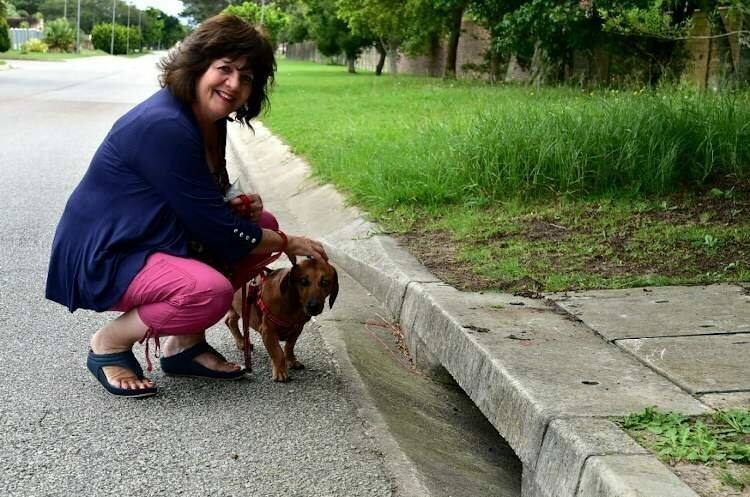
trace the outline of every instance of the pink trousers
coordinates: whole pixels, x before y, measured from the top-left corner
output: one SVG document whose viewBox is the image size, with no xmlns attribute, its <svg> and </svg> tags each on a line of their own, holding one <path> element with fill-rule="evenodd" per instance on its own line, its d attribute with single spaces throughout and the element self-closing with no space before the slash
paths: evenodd
<svg viewBox="0 0 750 497">
<path fill-rule="evenodd" d="M 185 335 L 200 333 L 220 320 L 230 308 L 234 291 L 231 283 L 226 277 L 208 265 L 193 259 L 174 256 L 157 252 L 148 257 L 144 266 L 134 278 L 122 297 L 110 310 L 126 312 L 135 308 L 140 318 L 150 329 L 146 336 Z M 278 223 L 273 215 L 264 211 L 258 223 L 262 228 L 278 230 Z M 268 254 L 248 255 L 250 264 L 254 261 L 261 262 Z"/>
</svg>

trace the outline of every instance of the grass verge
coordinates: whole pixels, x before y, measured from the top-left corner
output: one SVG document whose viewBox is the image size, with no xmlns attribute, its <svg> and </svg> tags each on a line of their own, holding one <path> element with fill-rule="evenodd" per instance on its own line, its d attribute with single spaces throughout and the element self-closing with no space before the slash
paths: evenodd
<svg viewBox="0 0 750 497">
<path fill-rule="evenodd" d="M 71 59 L 104 55 L 108 55 L 106 53 L 100 50 L 83 50 L 79 53 L 54 52 L 40 53 L 22 53 L 18 50 L 10 50 L 6 52 L 0 53 L 0 59 L 11 60 L 27 60 L 50 61 L 61 61 Z"/>
<path fill-rule="evenodd" d="M 339 67 L 280 61 L 271 114 L 263 120 L 312 165 L 316 175 L 348 193 L 352 201 L 368 210 L 387 230 L 397 235 L 429 267 L 448 282 L 465 289 L 557 290 L 750 280 L 750 126 L 742 116 L 750 112 L 750 93 L 733 93 L 719 96 L 677 91 L 589 92 L 565 88 L 544 90 L 516 87 L 492 87 L 480 82 L 443 80 L 405 76 L 380 78 L 368 73 L 349 75 Z"/>
<path fill-rule="evenodd" d="M 719 411 L 710 415 L 690 418 L 674 412 L 661 412 L 653 408 L 647 408 L 642 411 L 617 420 L 618 424 L 633 438 L 652 451 L 663 461 L 667 463 L 700 494 L 707 497 L 737 495 L 745 490 L 750 491 L 750 408 Z"/>
</svg>

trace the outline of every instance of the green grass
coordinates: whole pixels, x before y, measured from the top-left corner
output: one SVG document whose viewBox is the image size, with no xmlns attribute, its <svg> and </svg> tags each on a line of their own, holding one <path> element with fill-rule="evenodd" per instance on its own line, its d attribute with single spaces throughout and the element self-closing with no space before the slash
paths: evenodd
<svg viewBox="0 0 750 497">
<path fill-rule="evenodd" d="M 36 53 L 22 53 L 18 50 L 10 50 L 6 52 L 0 53 L 0 59 L 11 60 L 28 60 L 51 61 L 60 61 L 77 58 L 107 55 L 106 53 L 100 50 L 82 50 L 80 54 L 72 53 L 58 52 Z"/>
<path fill-rule="evenodd" d="M 349 75 L 342 67 L 280 61 L 271 113 L 262 120 L 311 163 L 316 175 L 348 193 L 352 201 L 369 211 L 389 232 L 420 234 L 409 246 L 419 256 L 423 246 L 436 247 L 424 254 L 426 265 L 441 267 L 441 244 L 455 248 L 456 267 L 440 277 L 464 288 L 516 289 L 516 282 L 531 280 L 545 290 L 750 280 L 750 188 L 746 188 L 750 173 L 750 93 L 714 94 L 671 91 L 584 91 L 568 88 L 536 89 L 408 76 L 377 77 L 370 73 Z"/>
<path fill-rule="evenodd" d="M 274 107 L 267 122 L 312 160 L 321 176 L 338 182 L 351 191 L 355 199 L 380 210 L 404 203 L 423 205 L 485 203 L 514 196 L 537 197 L 553 194 L 667 193 L 682 183 L 692 184 L 728 174 L 744 179 L 750 174 L 750 93 L 733 93 L 718 95 L 682 92 L 585 92 L 568 89 L 531 90 L 527 88 L 491 87 L 482 83 L 454 82 L 407 76 L 379 78 L 369 74 L 347 75 L 338 67 L 281 61 Z"/>
<path fill-rule="evenodd" d="M 641 443 L 655 451 L 658 456 L 665 461 L 674 462 L 684 461 L 706 463 L 716 463 L 728 461 L 750 465 L 750 409 L 738 409 L 726 411 L 719 411 L 711 415 L 692 418 L 687 417 L 675 412 L 661 412 L 653 408 L 647 408 L 643 411 L 618 419 L 620 426 Z"/>
</svg>

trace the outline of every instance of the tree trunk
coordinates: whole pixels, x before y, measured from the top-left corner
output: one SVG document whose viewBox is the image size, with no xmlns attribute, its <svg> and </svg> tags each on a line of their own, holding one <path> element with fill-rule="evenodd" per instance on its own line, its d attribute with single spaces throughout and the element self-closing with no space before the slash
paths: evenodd
<svg viewBox="0 0 750 497">
<path fill-rule="evenodd" d="M 389 71 L 392 76 L 396 76 L 398 72 L 398 65 L 397 67 L 398 59 L 398 50 L 393 44 L 389 44 L 388 53 Z"/>
<path fill-rule="evenodd" d="M 355 67 L 356 58 L 352 57 L 347 57 L 347 62 L 348 72 L 350 73 L 354 73 L 356 72 Z"/>
<path fill-rule="evenodd" d="M 461 32 L 461 23 L 466 4 L 462 4 L 455 7 L 451 13 L 450 24 L 450 31 L 448 39 L 447 48 L 446 63 L 444 73 L 444 77 L 452 79 L 456 77 L 457 54 L 457 50 Z"/>
<path fill-rule="evenodd" d="M 442 62 L 440 40 L 438 37 L 432 37 L 430 41 L 430 46 L 428 66 L 428 75 L 432 77 L 439 77 L 443 71 Z"/>
<path fill-rule="evenodd" d="M 499 82 L 500 78 L 501 61 L 499 53 L 494 50 L 493 49 L 490 53 L 489 79 L 491 84 L 495 84 Z"/>
<path fill-rule="evenodd" d="M 377 41 L 375 44 L 375 48 L 379 55 L 379 59 L 376 66 L 376 75 L 379 76 L 381 75 L 385 63 L 386 55 L 386 51 L 381 41 Z"/>
</svg>

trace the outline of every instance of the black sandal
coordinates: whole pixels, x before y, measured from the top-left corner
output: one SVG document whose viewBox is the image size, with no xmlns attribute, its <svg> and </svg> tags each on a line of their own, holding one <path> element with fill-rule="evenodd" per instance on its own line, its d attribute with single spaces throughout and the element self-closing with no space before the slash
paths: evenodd
<svg viewBox="0 0 750 497">
<path fill-rule="evenodd" d="M 109 393 L 116 396 L 134 398 L 140 398 L 152 396 L 158 392 L 156 387 L 125 389 L 113 386 L 108 380 L 103 370 L 104 367 L 111 366 L 118 366 L 133 371 L 139 380 L 144 379 L 143 370 L 131 350 L 117 353 L 103 354 L 96 354 L 91 350 L 89 350 L 87 361 L 87 367 L 105 389 Z"/>
<path fill-rule="evenodd" d="M 218 371 L 207 368 L 194 361 L 195 357 L 206 352 L 212 353 L 220 357 L 224 360 L 227 360 L 205 341 L 203 341 L 173 356 L 160 358 L 160 362 L 162 370 L 166 375 L 175 376 L 183 376 L 204 378 L 230 380 L 235 380 L 241 378 L 245 375 L 245 370 L 241 369 L 237 371 L 229 372 Z"/>
</svg>

